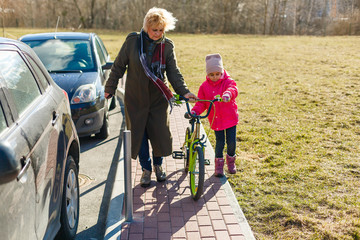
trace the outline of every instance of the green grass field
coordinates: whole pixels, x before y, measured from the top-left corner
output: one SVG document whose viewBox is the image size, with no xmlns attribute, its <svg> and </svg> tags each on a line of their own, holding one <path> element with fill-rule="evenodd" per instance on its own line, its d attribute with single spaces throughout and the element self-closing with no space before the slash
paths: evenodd
<svg viewBox="0 0 360 240">
<path fill-rule="evenodd" d="M 257 239 L 360 239 L 360 91 L 360 37 L 318 37 L 217 35 L 167 34 L 175 43 L 178 62 L 185 79 L 192 92 L 197 93 L 198 88 L 205 78 L 205 54 L 218 52 L 222 55 L 225 68 L 236 81 L 239 91 L 238 102 L 240 119 L 237 136 L 237 163 L 238 173 L 228 177 L 240 205 Z M 97 31 L 103 40 L 113 58 L 115 58 L 127 34 L 107 31 Z M 6 29 L 11 35 L 18 37 L 27 32 L 50 31 L 45 29 Z M 214 144 L 214 134 L 210 134 L 211 140 Z"/>
</svg>

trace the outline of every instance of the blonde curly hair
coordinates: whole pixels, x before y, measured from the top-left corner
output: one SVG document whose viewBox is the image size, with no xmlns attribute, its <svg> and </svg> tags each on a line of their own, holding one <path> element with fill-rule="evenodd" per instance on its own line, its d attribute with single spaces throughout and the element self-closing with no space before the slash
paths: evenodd
<svg viewBox="0 0 360 240">
<path fill-rule="evenodd" d="M 149 9 L 147 13 L 144 18 L 143 27 L 146 33 L 150 27 L 157 27 L 159 26 L 164 27 L 164 32 L 166 31 L 175 29 L 175 24 L 177 20 L 175 17 L 173 17 L 172 13 L 167 11 L 167 10 L 160 8 L 154 7 L 150 9 Z"/>
</svg>

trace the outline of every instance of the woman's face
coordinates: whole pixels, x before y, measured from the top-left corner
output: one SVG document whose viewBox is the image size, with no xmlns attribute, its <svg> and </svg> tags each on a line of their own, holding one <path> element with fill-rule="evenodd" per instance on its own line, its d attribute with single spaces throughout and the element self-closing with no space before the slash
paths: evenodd
<svg viewBox="0 0 360 240">
<path fill-rule="evenodd" d="M 156 41 L 162 38 L 162 37 L 164 33 L 164 27 L 160 25 L 158 26 L 154 26 L 148 27 L 148 32 L 147 32 L 150 38 L 151 39 L 155 41 Z"/>
</svg>

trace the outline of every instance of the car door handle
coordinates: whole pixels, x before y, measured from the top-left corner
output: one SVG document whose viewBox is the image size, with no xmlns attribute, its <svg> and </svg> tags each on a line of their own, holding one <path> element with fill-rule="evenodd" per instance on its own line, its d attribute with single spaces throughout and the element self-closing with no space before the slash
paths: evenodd
<svg viewBox="0 0 360 240">
<path fill-rule="evenodd" d="M 30 158 L 26 159 L 26 161 L 22 160 L 25 159 L 24 157 L 21 161 L 23 166 L 20 172 L 17 177 L 17 181 L 20 181 L 21 179 L 25 174 L 29 167 L 31 163 L 31 159 Z"/>
<path fill-rule="evenodd" d="M 59 117 L 59 113 L 58 115 L 54 110 L 53 114 L 52 125 L 53 127 L 56 123 Z"/>
</svg>

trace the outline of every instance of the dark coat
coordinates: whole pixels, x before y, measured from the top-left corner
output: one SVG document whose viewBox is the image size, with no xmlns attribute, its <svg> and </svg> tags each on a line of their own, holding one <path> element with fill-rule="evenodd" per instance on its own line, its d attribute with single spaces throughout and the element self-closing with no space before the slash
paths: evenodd
<svg viewBox="0 0 360 240">
<path fill-rule="evenodd" d="M 145 74 L 139 59 L 139 33 L 132 33 L 128 35 L 117 56 L 112 67 L 110 75 L 105 87 L 105 93 L 115 94 L 119 79 L 122 78 L 127 69 L 127 73 L 125 87 L 125 111 L 127 128 L 131 131 L 132 157 L 135 160 L 140 150 L 141 143 L 145 130 L 147 131 L 155 157 L 167 156 L 172 154 L 172 138 L 169 127 L 169 109 L 168 102 L 162 94 Z M 189 91 L 177 66 L 173 42 L 166 38 L 165 43 L 164 55 L 166 63 L 166 75 L 174 90 L 177 94 L 184 95 Z M 145 49 L 148 49 L 149 42 L 145 41 Z M 164 83 L 168 84 L 166 78 Z"/>
</svg>

